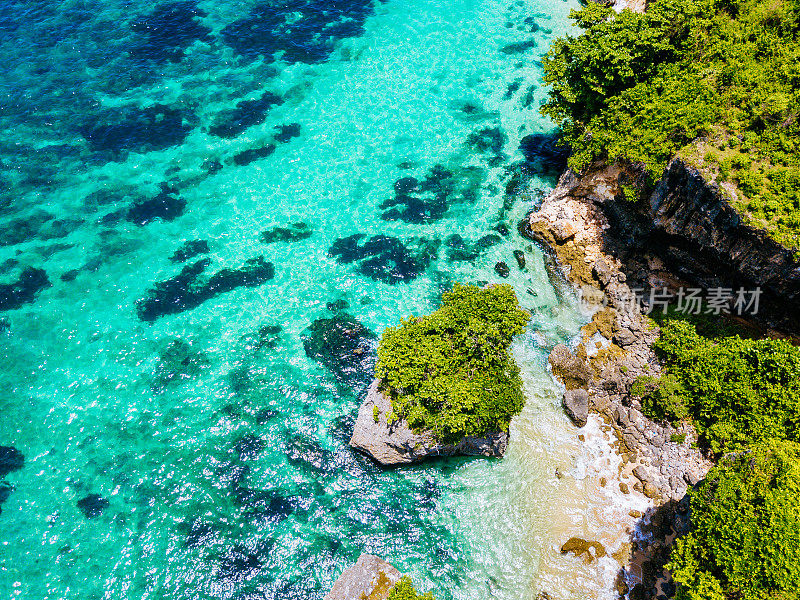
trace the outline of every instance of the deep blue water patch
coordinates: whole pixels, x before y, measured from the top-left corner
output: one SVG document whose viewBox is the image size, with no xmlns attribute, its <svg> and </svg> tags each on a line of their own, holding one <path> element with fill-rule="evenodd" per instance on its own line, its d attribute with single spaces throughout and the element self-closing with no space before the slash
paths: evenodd
<svg viewBox="0 0 800 600">
<path fill-rule="evenodd" d="M 562 143 L 558 133 L 546 134 L 537 133 L 525 136 L 520 143 L 520 149 L 529 167 L 544 174 L 556 174 L 564 171 L 570 152 L 569 147 Z"/>
<path fill-rule="evenodd" d="M 152 387 L 153 391 L 157 393 L 163 392 L 170 385 L 177 385 L 198 377 L 211 363 L 206 352 L 193 348 L 192 344 L 182 339 L 175 339 L 160 353 L 154 375 Z"/>
<path fill-rule="evenodd" d="M 34 302 L 36 296 L 39 291 L 51 286 L 49 279 L 45 271 L 42 269 L 31 267 L 24 268 L 16 281 L 11 283 L 0 284 L 0 311 L 16 309 L 25 304 Z"/>
<path fill-rule="evenodd" d="M 198 20 L 208 15 L 197 7 L 197 3 L 191 0 L 182 0 L 158 5 L 150 14 L 134 19 L 129 26 L 144 39 L 132 49 L 132 56 L 157 63 L 181 61 L 186 48 L 196 41 L 211 41 L 210 30 Z"/>
<path fill-rule="evenodd" d="M 195 308 L 204 302 L 224 293 L 231 291 L 239 287 L 257 287 L 274 277 L 274 265 L 265 261 L 263 255 L 247 260 L 240 269 L 224 268 L 207 278 L 203 277 L 204 272 L 211 263 L 211 259 L 205 258 L 183 268 L 179 274 L 165 281 L 159 282 L 150 290 L 146 296 L 137 302 L 136 311 L 141 320 L 151 322 L 165 315 L 178 314 Z"/>
<path fill-rule="evenodd" d="M 340 383 L 346 386 L 363 385 L 370 381 L 375 361 L 374 346 L 375 334 L 351 315 L 341 312 L 332 317 L 316 319 L 303 335 L 303 344 L 306 355 L 329 369 Z"/>
<path fill-rule="evenodd" d="M 109 501 L 98 494 L 92 493 L 79 500 L 77 506 L 86 519 L 92 519 L 101 515 L 104 511 L 110 505 Z"/>
<path fill-rule="evenodd" d="M 326 0 L 283 0 L 277 4 L 264 2 L 252 9 L 249 15 L 230 24 L 222 30 L 222 40 L 245 58 L 252 59 L 262 56 L 268 61 L 274 60 L 280 51 L 283 62 L 317 64 L 328 59 L 338 39 L 360 36 L 364 30 L 364 20 L 374 12 L 374 0 L 341 0 L 334 3 Z"/>
<path fill-rule="evenodd" d="M 25 461 L 24 455 L 16 448 L 12 446 L 0 446 L 0 478 L 4 478 L 10 473 L 21 469 L 24 467 Z"/>
<path fill-rule="evenodd" d="M 266 92 L 256 99 L 239 101 L 234 108 L 220 113 L 216 117 L 213 124 L 209 128 L 209 134 L 224 138 L 233 138 L 252 126 L 263 123 L 272 107 L 283 103 L 281 97 L 270 92 Z"/>
<path fill-rule="evenodd" d="M 7 501 L 14 489 L 14 487 L 6 482 L 0 480 L 0 514 L 2 514 L 2 505 Z"/>
</svg>

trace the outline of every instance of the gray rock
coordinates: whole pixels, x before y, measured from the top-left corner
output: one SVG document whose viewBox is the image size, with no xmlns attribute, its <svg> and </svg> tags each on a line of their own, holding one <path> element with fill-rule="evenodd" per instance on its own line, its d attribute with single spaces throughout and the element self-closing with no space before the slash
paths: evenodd
<svg viewBox="0 0 800 600">
<path fill-rule="evenodd" d="M 324 600 L 357 600 L 363 598 L 370 598 L 370 600 L 385 600 L 392 588 L 401 578 L 400 572 L 389 563 L 373 555 L 362 554 L 355 564 L 341 574 Z"/>
<path fill-rule="evenodd" d="M 607 286 L 612 279 L 614 272 L 614 270 L 602 259 L 595 262 L 593 269 L 593 273 L 597 278 L 603 285 L 603 286 Z"/>
<path fill-rule="evenodd" d="M 701 479 L 701 478 L 696 475 L 693 471 L 686 471 L 683 476 L 684 480 L 688 485 L 693 486 L 697 485 Z"/>
<path fill-rule="evenodd" d="M 444 444 L 435 440 L 430 432 L 415 433 L 402 418 L 390 425 L 386 419 L 392 411 L 391 400 L 379 390 L 379 380 L 375 379 L 369 387 L 367 396 L 359 409 L 350 445 L 370 456 L 384 466 L 415 463 L 431 458 L 460 455 L 500 457 L 504 454 L 508 441 L 508 432 L 496 432 L 483 437 L 467 436 L 457 444 Z M 378 414 L 377 422 L 375 418 L 375 406 Z"/>
<path fill-rule="evenodd" d="M 614 413 L 614 417 L 617 422 L 623 427 L 627 427 L 630 423 L 628 412 L 626 408 L 621 406 L 617 406 Z"/>
<path fill-rule="evenodd" d="M 566 413 L 576 426 L 581 427 L 586 425 L 588 418 L 588 413 L 589 401 L 588 392 L 584 389 L 578 389 L 568 390 L 565 394 L 562 403 Z"/>
<path fill-rule="evenodd" d="M 630 346 L 637 342 L 637 337 L 631 330 L 627 329 L 621 329 L 614 334 L 614 342 L 618 345 L 622 347 Z"/>
<path fill-rule="evenodd" d="M 638 479 L 644 484 L 645 483 L 652 482 L 652 478 L 642 465 L 637 465 L 633 470 L 633 475 Z"/>
</svg>

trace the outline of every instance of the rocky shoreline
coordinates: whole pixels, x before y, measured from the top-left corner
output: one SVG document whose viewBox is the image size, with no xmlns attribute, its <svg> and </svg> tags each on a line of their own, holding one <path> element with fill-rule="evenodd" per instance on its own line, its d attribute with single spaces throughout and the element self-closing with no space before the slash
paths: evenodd
<svg viewBox="0 0 800 600">
<path fill-rule="evenodd" d="M 623 567 L 617 587 L 622 598 L 637 587 L 654 595 L 670 591 L 670 582 L 663 570 L 671 541 L 688 527 L 688 488 L 702 479 L 713 464 L 695 447 L 696 433 L 684 424 L 678 428 L 648 419 L 643 413 L 639 399 L 629 393 L 632 384 L 639 376 L 657 376 L 662 368 L 652 348 L 659 331 L 643 314 L 628 281 L 626 265 L 609 252 L 609 208 L 622 193 L 621 184 L 627 173 L 619 166 L 599 165 L 579 177 L 570 171 L 565 172 L 555 189 L 519 227 L 522 233 L 545 246 L 553 255 L 564 277 L 573 285 L 581 300 L 592 314 L 591 321 L 583 327 L 572 348 L 559 344 L 548 358 L 553 373 L 566 387 L 563 403 L 566 413 L 579 428 L 584 426 L 590 413 L 598 415 L 602 422 L 602 430 L 622 459 L 618 483 L 621 493 L 644 495 L 652 508 L 644 514 L 630 515 L 638 520 L 632 532 L 630 551 L 619 559 Z"/>
<path fill-rule="evenodd" d="M 507 448 L 508 440 L 508 432 L 498 432 L 480 438 L 471 436 L 465 437 L 457 444 L 446 444 L 436 441 L 432 435 L 426 432 L 414 433 L 402 417 L 389 423 L 392 408 L 391 401 L 380 389 L 380 380 L 375 379 L 368 388 L 367 395 L 360 407 L 350 442 L 350 446 L 368 455 L 383 466 L 391 466 L 421 462 L 427 459 L 460 455 L 471 456 L 501 457 Z"/>
</svg>

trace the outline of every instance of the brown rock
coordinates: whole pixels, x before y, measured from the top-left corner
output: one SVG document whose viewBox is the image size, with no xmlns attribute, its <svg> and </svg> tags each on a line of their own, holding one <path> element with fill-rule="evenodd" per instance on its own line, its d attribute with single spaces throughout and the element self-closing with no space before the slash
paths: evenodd
<svg viewBox="0 0 800 600">
<path fill-rule="evenodd" d="M 400 572 L 387 562 L 375 556 L 367 554 L 362 554 L 356 563 L 345 571 L 334 584 L 329 593 L 325 596 L 325 600 L 357 600 L 365 598 L 372 600 L 385 600 L 394 586 L 401 578 Z"/>
<path fill-rule="evenodd" d="M 584 556 L 587 563 L 599 558 L 605 557 L 607 554 L 605 547 L 600 543 L 596 541 L 591 541 L 576 537 L 572 537 L 567 542 L 563 544 L 560 550 L 562 554 L 572 553 L 579 557 Z"/>
</svg>

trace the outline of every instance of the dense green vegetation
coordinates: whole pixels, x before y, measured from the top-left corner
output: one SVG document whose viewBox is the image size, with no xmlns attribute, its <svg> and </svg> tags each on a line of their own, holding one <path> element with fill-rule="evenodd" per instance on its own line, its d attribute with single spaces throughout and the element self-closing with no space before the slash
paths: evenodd
<svg viewBox="0 0 800 600">
<path fill-rule="evenodd" d="M 753 449 L 725 456 L 691 496 L 693 531 L 676 542 L 669 567 L 675 580 L 681 584 L 676 600 L 787 600 L 797 598 L 800 587 L 800 457 L 800 444 L 772 441 L 756 445 Z"/>
<path fill-rule="evenodd" d="M 654 418 L 676 420 L 691 417 L 704 443 L 715 453 L 740 450 L 762 440 L 781 439 L 800 441 L 800 350 L 784 340 L 765 340 L 746 339 L 737 335 L 712 339 L 700 335 L 692 324 L 686 321 L 672 320 L 664 326 L 655 347 L 665 362 L 667 373 L 660 381 L 639 381 L 631 392 L 642 397 L 643 408 Z"/>
<path fill-rule="evenodd" d="M 435 600 L 434 596 L 431 591 L 424 594 L 419 594 L 415 589 L 412 580 L 407 576 L 403 576 L 395 585 L 390 592 L 387 600 Z"/>
<path fill-rule="evenodd" d="M 376 376 L 382 380 L 382 389 L 391 395 L 394 414 L 389 419 L 404 417 L 412 428 L 430 430 L 439 440 L 453 440 L 468 435 L 478 435 L 507 429 L 511 418 L 520 412 L 524 403 L 519 369 L 509 351 L 513 336 L 523 332 L 531 315 L 521 309 L 512 288 L 506 284 L 482 288 L 456 284 L 452 291 L 442 294 L 442 306 L 430 315 L 405 319 L 399 326 L 385 329 L 379 346 Z"/>
<path fill-rule="evenodd" d="M 691 491 L 692 531 L 675 543 L 669 567 L 679 586 L 677 600 L 788 600 L 796 597 L 800 576 L 800 394 L 800 350 L 784 340 L 743 338 L 737 328 L 704 319 L 683 318 L 666 318 L 655 346 L 666 367 L 661 378 L 639 378 L 630 392 L 641 397 L 643 409 L 651 418 L 692 422 L 700 435 L 701 443 L 721 459 L 698 489 Z"/>
<path fill-rule="evenodd" d="M 578 171 L 600 157 L 644 165 L 651 183 L 659 177 L 669 158 L 680 152 L 722 182 L 735 183 L 744 196 L 734 199 L 738 208 L 753 223 L 767 228 L 781 244 L 800 247 L 800 0 L 652 0 L 643 15 L 626 10 L 617 15 L 611 8 L 591 1 L 572 17 L 583 30 L 582 35 L 556 40 L 544 62 L 545 78 L 552 87 L 550 99 L 541 110 L 562 126 L 564 138 L 573 147 L 569 165 Z"/>
</svg>

